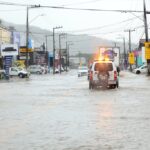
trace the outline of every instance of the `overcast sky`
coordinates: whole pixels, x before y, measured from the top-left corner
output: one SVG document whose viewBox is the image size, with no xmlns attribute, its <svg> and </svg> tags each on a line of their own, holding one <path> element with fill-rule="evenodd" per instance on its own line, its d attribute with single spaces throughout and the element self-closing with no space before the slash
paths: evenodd
<svg viewBox="0 0 150 150">
<path fill-rule="evenodd" d="M 144 32 L 144 28 L 139 27 L 143 25 L 143 21 L 135 16 L 143 17 L 143 13 L 130 13 L 108 12 L 98 12 L 70 10 L 53 9 L 47 8 L 38 8 L 29 10 L 29 15 L 30 25 L 37 26 L 46 29 L 52 30 L 53 27 L 58 26 L 63 26 L 63 29 L 58 31 L 70 31 L 70 33 L 79 34 L 88 34 L 94 36 L 101 37 L 114 40 L 121 35 L 127 38 L 129 33 L 123 31 L 129 29 L 136 29 L 132 34 L 132 41 L 137 43 L 142 36 Z M 87 8 L 95 9 L 128 10 L 143 10 L 143 0 L 31 0 L 25 0 L 27 1 L 19 0 L 0 0 L 0 2 L 10 2 L 24 4 L 42 5 L 57 6 L 62 6 L 76 8 Z M 6 21 L 19 24 L 26 24 L 26 7 L 19 7 L 0 5 L 0 18 Z M 146 0 L 147 10 L 150 11 L 150 0 Z M 150 23 L 150 19 L 148 16 L 148 23 Z M 44 14 L 44 17 L 39 15 Z M 91 29 L 89 30 L 83 30 L 85 29 Z"/>
</svg>

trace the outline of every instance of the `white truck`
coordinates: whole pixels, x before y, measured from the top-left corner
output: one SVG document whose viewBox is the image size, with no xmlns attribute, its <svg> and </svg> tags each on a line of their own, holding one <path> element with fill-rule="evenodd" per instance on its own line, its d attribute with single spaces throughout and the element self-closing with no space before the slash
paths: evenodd
<svg viewBox="0 0 150 150">
<path fill-rule="evenodd" d="M 10 67 L 9 70 L 9 75 L 12 76 L 17 76 L 21 78 L 29 77 L 30 74 L 24 69 L 16 67 Z"/>
</svg>

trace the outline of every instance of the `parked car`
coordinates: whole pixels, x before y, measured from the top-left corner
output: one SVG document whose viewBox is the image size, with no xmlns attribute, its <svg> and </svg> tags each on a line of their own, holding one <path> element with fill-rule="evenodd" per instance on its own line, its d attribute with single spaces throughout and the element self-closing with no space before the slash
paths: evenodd
<svg viewBox="0 0 150 150">
<path fill-rule="evenodd" d="M 107 81 L 107 87 L 114 88 L 119 87 L 119 79 L 116 66 L 115 66 L 114 62 L 110 61 L 95 61 L 95 63 L 94 61 L 90 70 L 89 83 L 89 89 L 92 89 L 99 86 L 103 86 L 102 81 L 103 80 Z M 105 73 L 105 74 L 102 73 L 106 72 Z M 106 87 L 106 84 L 105 85 Z"/>
<path fill-rule="evenodd" d="M 86 66 L 82 66 L 78 67 L 78 77 L 85 76 L 89 75 L 88 74 L 88 67 Z"/>
<path fill-rule="evenodd" d="M 137 74 L 146 73 L 147 72 L 147 68 L 148 69 L 146 64 L 143 65 L 133 70 L 133 72 Z"/>
<path fill-rule="evenodd" d="M 20 78 L 29 77 L 30 73 L 25 70 L 26 69 L 15 67 L 10 67 L 9 70 L 9 75 L 12 76 L 19 76 Z"/>
<path fill-rule="evenodd" d="M 44 68 L 39 65 L 30 65 L 27 70 L 31 73 L 37 74 L 41 74 L 44 73 Z"/>
</svg>

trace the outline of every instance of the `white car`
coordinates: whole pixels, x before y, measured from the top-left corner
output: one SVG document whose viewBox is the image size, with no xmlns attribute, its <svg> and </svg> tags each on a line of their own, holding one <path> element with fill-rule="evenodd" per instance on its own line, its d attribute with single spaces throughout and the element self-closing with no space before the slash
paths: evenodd
<svg viewBox="0 0 150 150">
<path fill-rule="evenodd" d="M 144 65 L 140 66 L 140 67 L 133 70 L 134 73 L 138 74 L 142 73 L 146 73 L 148 68 L 147 69 L 147 65 Z"/>
<path fill-rule="evenodd" d="M 80 66 L 79 68 L 78 66 L 78 77 L 85 76 L 89 75 L 88 74 L 88 67 L 84 66 Z"/>
<path fill-rule="evenodd" d="M 89 81 L 89 89 L 92 89 L 99 86 L 103 86 L 103 81 L 101 80 L 105 80 L 106 82 L 105 87 L 107 87 L 114 88 L 119 87 L 119 79 L 117 69 L 115 65 L 112 61 L 95 61 L 95 63 L 94 61 L 90 70 Z M 104 71 L 106 76 L 102 76 L 104 75 L 103 73 Z M 100 79 L 101 78 L 103 79 Z"/>
<path fill-rule="evenodd" d="M 30 65 L 27 70 L 31 73 L 40 74 L 44 73 L 44 68 L 39 65 Z"/>
<path fill-rule="evenodd" d="M 24 69 L 22 68 L 14 67 L 10 67 L 9 70 L 9 75 L 12 76 L 19 76 L 20 78 L 29 77 L 30 74 Z"/>
</svg>

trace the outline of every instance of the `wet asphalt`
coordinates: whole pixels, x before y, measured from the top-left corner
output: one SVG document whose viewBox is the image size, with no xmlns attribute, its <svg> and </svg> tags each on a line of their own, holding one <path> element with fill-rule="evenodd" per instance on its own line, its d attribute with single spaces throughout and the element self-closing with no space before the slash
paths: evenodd
<svg viewBox="0 0 150 150">
<path fill-rule="evenodd" d="M 120 79 L 120 85 L 119 89 L 101 89 L 89 90 L 87 77 L 77 77 L 77 71 L 74 70 L 67 73 L 52 75 L 53 74 L 41 75 L 31 75 L 29 79 L 23 79 L 13 78 L 8 81 L 0 81 L 0 150 L 150 150 L 150 143 L 149 141 L 150 137 L 150 78 L 145 75 L 137 75 L 127 72 L 121 72 Z"/>
</svg>

